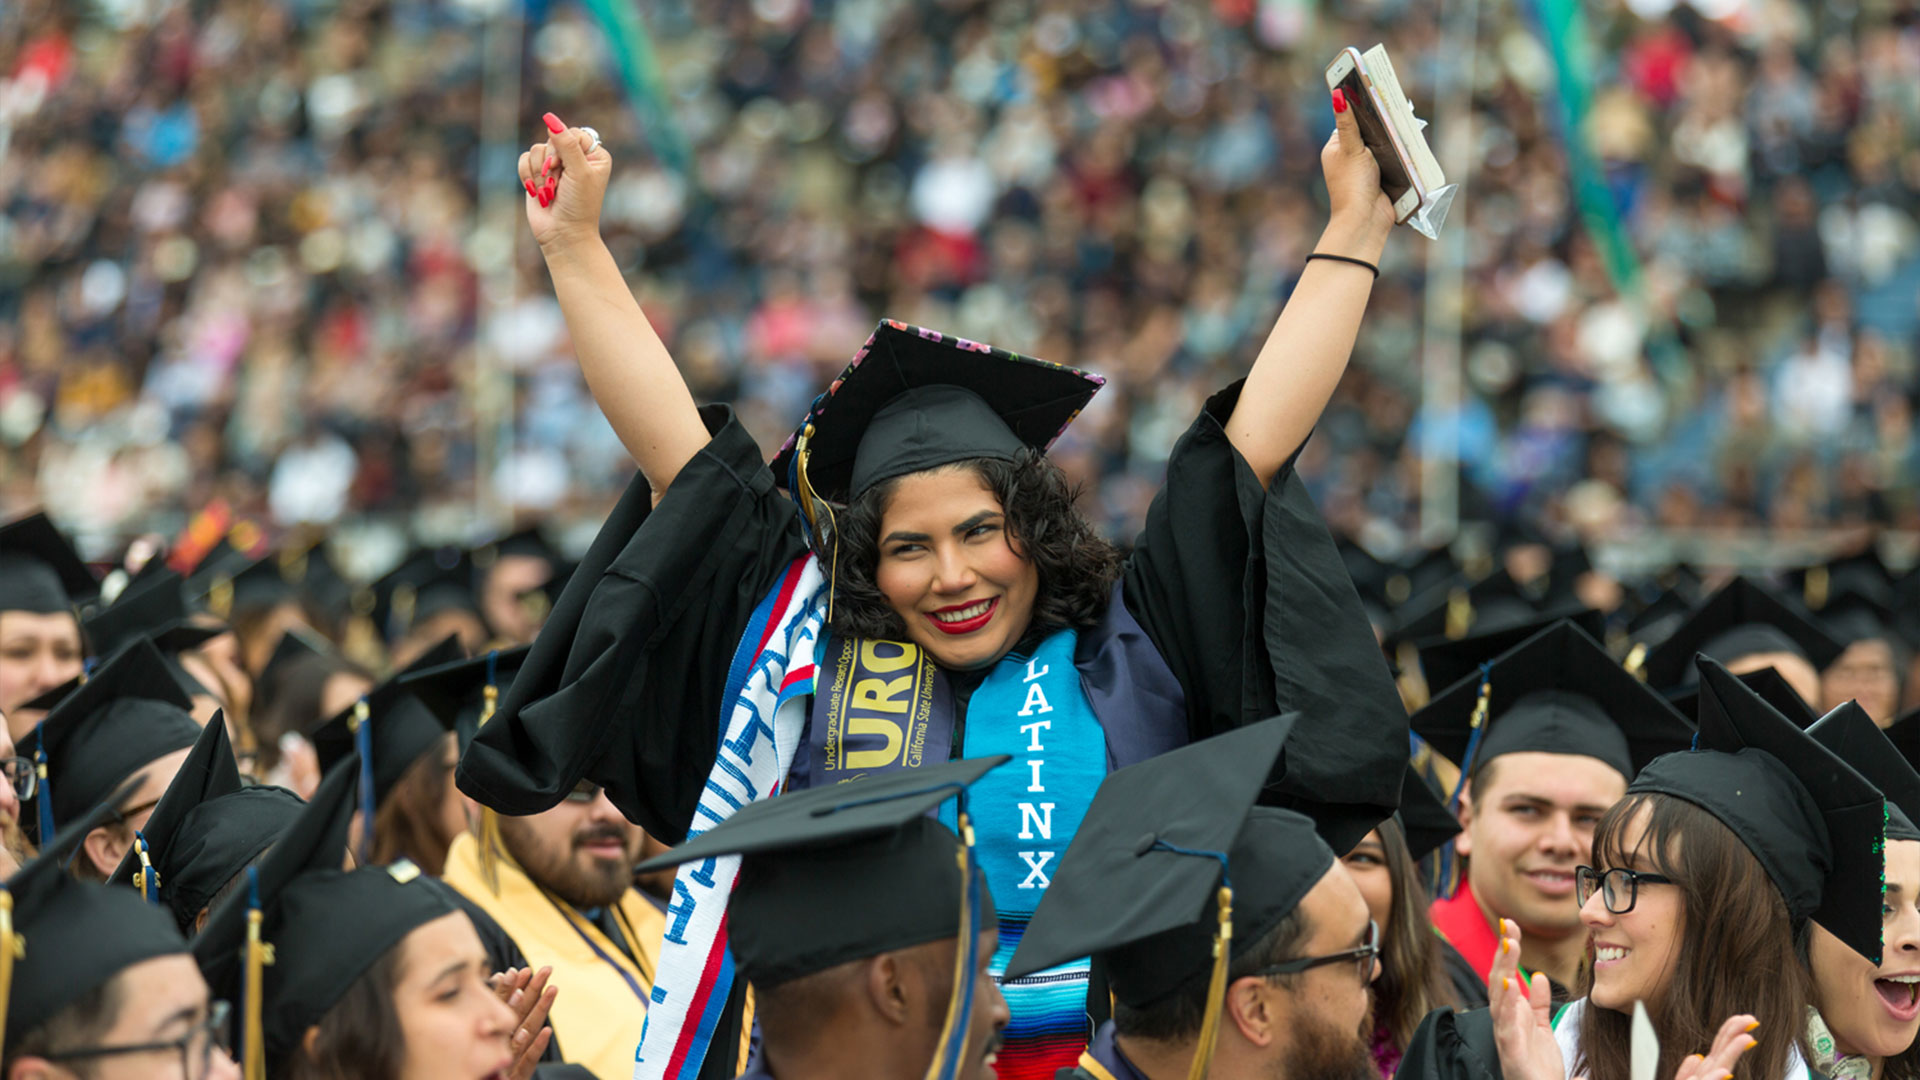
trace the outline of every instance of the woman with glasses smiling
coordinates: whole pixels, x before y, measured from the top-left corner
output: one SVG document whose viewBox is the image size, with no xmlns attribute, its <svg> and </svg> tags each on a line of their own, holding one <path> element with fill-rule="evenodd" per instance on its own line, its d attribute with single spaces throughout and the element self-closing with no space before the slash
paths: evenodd
<svg viewBox="0 0 1920 1080">
<path fill-rule="evenodd" d="M 1633 1011 L 1643 1002 L 1660 1044 L 1658 1077 L 1699 1072 L 1698 1054 L 1736 1062 L 1713 1074 L 1744 1080 L 1801 1080 L 1815 1076 L 1806 1015 L 1816 995 L 1808 948 L 1816 925 L 1846 950 L 1878 965 L 1881 951 L 1881 888 L 1884 805 L 1879 790 L 1718 665 L 1702 657 L 1699 748 L 1661 757 L 1645 768 L 1596 828 L 1590 865 L 1578 870 L 1577 893 L 1592 942 L 1587 995 L 1550 1019 L 1543 979 L 1525 988 L 1516 971 L 1519 931 L 1509 928 L 1489 982 L 1495 1037 L 1507 1080 L 1628 1079 L 1631 1074 Z"/>
</svg>

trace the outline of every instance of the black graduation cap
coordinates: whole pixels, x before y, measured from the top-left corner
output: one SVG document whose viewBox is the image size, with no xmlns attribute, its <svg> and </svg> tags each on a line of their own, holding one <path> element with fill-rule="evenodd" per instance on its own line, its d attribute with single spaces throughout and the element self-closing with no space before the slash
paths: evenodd
<svg viewBox="0 0 1920 1080">
<path fill-rule="evenodd" d="M 1909 764 L 1920 770 L 1920 707 L 1902 715 L 1885 729 L 1884 733 Z"/>
<path fill-rule="evenodd" d="M 887 319 L 881 323 L 844 371 L 814 403 L 803 423 L 771 463 L 775 479 L 798 495 L 808 490 L 831 502 L 844 503 L 876 482 L 958 461 L 981 458 L 1011 460 L 1022 448 L 1047 449 L 1105 383 L 1100 376 Z"/>
<path fill-rule="evenodd" d="M 1446 640 L 1459 640 L 1478 630 L 1511 628 L 1536 618 L 1540 612 L 1533 601 L 1505 570 L 1501 569 L 1469 585 L 1463 577 L 1436 586 L 1410 600 L 1399 614 L 1397 624 L 1388 636 L 1390 642 Z"/>
<path fill-rule="evenodd" d="M 478 616 L 479 604 L 474 594 L 472 561 L 468 553 L 457 547 L 416 548 L 400 565 L 373 583 L 374 605 L 371 615 L 375 625 L 389 642 L 401 639 L 418 623 L 446 611 L 468 611 Z"/>
<path fill-rule="evenodd" d="M 1646 766 L 1628 787 L 1629 793 L 1653 792 L 1684 799 L 1711 813 L 1739 837 L 1778 888 L 1793 921 L 1811 918 L 1876 965 L 1880 962 L 1882 854 L 1885 805 L 1881 792 L 1838 756 L 1805 733 L 1715 661 L 1702 655 L 1696 662 L 1702 687 L 1697 750 L 1669 754 Z"/>
<path fill-rule="evenodd" d="M 137 578 L 109 605 L 86 616 L 81 623 L 95 655 L 111 655 L 136 637 L 149 637 L 163 654 L 172 654 L 201 645 L 227 631 L 226 627 L 196 622 L 186 602 L 183 579 L 175 571 L 163 569 Z"/>
<path fill-rule="evenodd" d="M 1586 546 L 1577 540 L 1552 545 L 1552 562 L 1548 573 L 1545 591 L 1542 602 L 1551 606 L 1571 606 L 1580 604 L 1578 593 L 1579 582 L 1582 577 L 1595 571 L 1591 555 Z"/>
<path fill-rule="evenodd" d="M 462 655 L 457 636 L 449 635 L 415 663 L 373 689 L 363 700 L 333 716 L 314 731 L 311 737 L 323 774 L 356 755 L 358 726 L 365 722 L 371 761 L 373 806 L 382 803 L 416 760 L 433 748 L 450 729 L 419 697 L 401 684 L 405 676 L 448 663 Z"/>
<path fill-rule="evenodd" d="M 531 645 L 492 651 L 477 657 L 418 669 L 397 679 L 401 688 L 417 697 L 431 709 L 445 727 L 458 733 L 463 747 L 470 741 L 484 720 L 488 718 L 530 652 Z"/>
<path fill-rule="evenodd" d="M 1848 645 L 1860 641 L 1877 639 L 1911 645 L 1907 637 L 1911 623 L 1901 618 L 1893 585 L 1843 585 L 1832 595 L 1819 613 L 1820 620 L 1838 640 Z"/>
<path fill-rule="evenodd" d="M 289 549 L 269 552 L 260 558 L 244 562 L 234 569 L 230 557 L 203 577 L 198 570 L 188 578 L 188 592 L 203 602 L 207 610 L 222 619 L 232 619 L 245 612 L 262 610 L 297 600 L 296 579 L 289 575 L 302 565 L 296 552 Z"/>
<path fill-rule="evenodd" d="M 1575 605 L 1544 614 L 1497 609 L 1476 622 L 1474 632 L 1463 638 L 1451 639 L 1441 636 L 1414 643 L 1427 684 L 1431 688 L 1445 687 L 1478 672 L 1480 666 L 1564 619 L 1570 620 L 1597 641 L 1605 636 L 1605 619 L 1599 611 Z"/>
<path fill-rule="evenodd" d="M 215 997 L 241 1002 L 246 977 L 248 909 L 256 904 L 261 914 L 261 939 L 274 953 L 262 975 L 262 1048 L 243 1047 L 243 1054 L 264 1053 L 268 1075 L 279 1075 L 285 1057 L 361 976 L 414 929 L 458 910 L 411 862 L 342 871 L 347 835 L 354 808 L 354 768 L 344 768 L 327 777 L 312 801 L 262 859 L 254 883 L 220 903 L 192 948 Z"/>
<path fill-rule="evenodd" d="M 98 594 L 99 585 L 89 567 L 43 513 L 36 513 L 0 526 L 0 611 L 20 611 L 44 614 L 67 612 Z"/>
<path fill-rule="evenodd" d="M 37 710 L 43 712 L 50 711 L 79 688 L 85 681 L 84 676 L 76 676 L 18 707 L 22 710 Z"/>
<path fill-rule="evenodd" d="M 239 773 L 223 721 L 209 724 L 138 836 L 135 849 L 127 854 L 109 882 L 139 888 L 142 870 L 140 841 L 157 881 L 151 883 L 174 916 L 181 933 L 191 935 L 199 912 L 291 823 L 305 804 L 294 794 L 279 787 L 246 785 Z"/>
<path fill-rule="evenodd" d="M 1774 667 L 1770 666 L 1736 676 L 1738 680 L 1759 695 L 1784 716 L 1803 729 L 1813 724 L 1820 717 L 1812 708 Z M 1696 717 L 1702 692 L 1699 683 L 1668 693 L 1667 699 L 1679 713 L 1690 718 Z"/>
<path fill-rule="evenodd" d="M 1692 614 L 1693 606 L 1678 590 L 1666 589 L 1642 607 L 1626 623 L 1627 638 L 1649 650 L 1663 642 Z"/>
<path fill-rule="evenodd" d="M 125 784 L 83 816 L 78 816 L 9 880 L 0 883 L 0 893 L 11 893 L 11 933 L 0 932 L 0 947 L 12 953 L 11 986 L 0 980 L 0 1000 L 5 1000 L 4 1037 L 7 1048 L 130 966 L 162 957 L 187 953 L 187 946 L 167 912 L 143 902 L 127 890 L 76 880 L 66 869 L 88 833 L 114 819 L 120 802 L 131 795 L 134 785 Z"/>
<path fill-rule="evenodd" d="M 1115 998 L 1135 1008 L 1147 1007 L 1209 973 L 1222 976 L 1232 957 L 1216 956 L 1223 902 L 1231 914 L 1231 951 L 1238 955 L 1255 944 L 1312 889 L 1334 864 L 1336 853 L 1305 815 L 1258 804 L 1273 774 L 1284 769 L 1285 746 L 1298 717 L 1289 714 L 1211 738 L 1113 772 L 1103 781 L 1007 967 L 1005 979 L 1018 978 L 1083 956 L 1103 958 Z"/>
<path fill-rule="evenodd" d="M 1920 776 L 1857 702 L 1849 701 L 1834 709 L 1806 730 L 1809 735 L 1832 751 L 1881 791 L 1887 802 L 1886 834 L 1888 839 L 1920 840 Z"/>
<path fill-rule="evenodd" d="M 471 553 L 472 563 L 476 570 L 485 573 L 501 556 L 515 556 L 539 558 L 555 566 L 562 561 L 558 553 L 545 539 L 541 529 L 536 525 L 522 528 L 506 536 L 475 548 Z"/>
<path fill-rule="evenodd" d="M 1880 557 L 1877 548 L 1871 547 L 1824 562 L 1789 571 L 1784 579 L 1807 609 L 1824 616 L 1830 601 L 1846 592 L 1861 592 L 1891 599 L 1896 576 Z"/>
<path fill-rule="evenodd" d="M 48 812 L 54 825 L 77 818 L 154 760 L 194 745 L 202 730 L 190 714 L 191 700 L 178 686 L 157 649 L 146 639 L 138 639 L 103 664 L 96 674 L 63 700 L 18 744 L 21 755 L 46 763 L 45 779 L 35 797 L 44 835 Z"/>
<path fill-rule="evenodd" d="M 868 777 L 748 803 L 721 824 L 636 867 L 639 875 L 717 856 L 740 855 L 744 860 L 729 903 L 730 948 L 741 971 L 756 987 L 770 987 L 853 960 L 956 936 L 963 881 L 956 856 L 962 841 L 930 813 L 1011 757 L 999 755 Z"/>
<path fill-rule="evenodd" d="M 1827 668 L 1845 648 L 1797 604 L 1776 595 L 1751 579 L 1738 576 L 1717 592 L 1646 657 L 1645 670 L 1648 683 L 1663 688 L 1678 686 L 1692 677 L 1694 654 L 1701 653 L 1724 664 L 1745 656 L 1762 653 L 1789 652 L 1807 658 L 1818 671 Z"/>
<path fill-rule="evenodd" d="M 1400 824 L 1412 859 L 1417 862 L 1449 841 L 1462 830 L 1457 817 L 1447 809 L 1444 798 L 1432 788 L 1410 763 L 1403 779 L 1401 799 L 1396 818 Z"/>
<path fill-rule="evenodd" d="M 1574 624 L 1562 620 L 1493 660 L 1486 681 L 1486 714 L 1475 729 L 1484 680 L 1476 673 L 1449 686 L 1409 719 L 1413 730 L 1470 776 L 1482 764 L 1502 754 L 1527 751 L 1583 755 L 1602 760 L 1628 778 L 1659 755 L 1688 746 L 1693 734 L 1688 720 L 1617 664 L 1596 641 Z"/>
</svg>

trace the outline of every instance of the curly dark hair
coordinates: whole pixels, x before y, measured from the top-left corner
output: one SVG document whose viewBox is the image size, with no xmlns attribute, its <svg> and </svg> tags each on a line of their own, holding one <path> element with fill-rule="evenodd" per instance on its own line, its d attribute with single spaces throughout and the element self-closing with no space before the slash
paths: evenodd
<svg viewBox="0 0 1920 1080">
<path fill-rule="evenodd" d="M 1039 450 L 1023 450 L 1015 460 L 972 459 L 942 467 L 972 470 L 999 501 L 1006 516 L 1007 540 L 1014 550 L 1037 566 L 1038 586 L 1031 622 L 1021 642 L 1033 642 L 1063 628 L 1090 629 L 1102 619 L 1121 566 L 1120 549 L 1102 537 L 1074 507 L 1079 494 L 1060 469 Z M 905 640 L 907 627 L 876 585 L 882 519 L 898 483 L 897 478 L 874 484 L 836 514 L 838 541 L 828 538 L 818 553 L 824 563 L 838 562 L 831 626 L 835 633 L 856 637 Z"/>
</svg>

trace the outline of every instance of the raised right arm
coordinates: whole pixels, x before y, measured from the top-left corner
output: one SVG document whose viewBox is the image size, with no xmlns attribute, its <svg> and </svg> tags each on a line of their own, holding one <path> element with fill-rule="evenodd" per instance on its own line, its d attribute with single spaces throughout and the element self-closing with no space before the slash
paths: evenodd
<svg viewBox="0 0 1920 1080">
<path fill-rule="evenodd" d="M 649 482 L 657 501 L 688 461 L 708 443 L 710 437 L 678 367 L 641 310 L 598 230 L 598 218 L 613 164 L 605 147 L 593 148 L 591 137 L 578 128 L 565 128 L 520 156 L 519 173 L 528 190 L 526 214 L 546 263 L 585 380 L 600 409 Z M 550 173 L 542 173 L 549 156 L 557 158 Z"/>
</svg>

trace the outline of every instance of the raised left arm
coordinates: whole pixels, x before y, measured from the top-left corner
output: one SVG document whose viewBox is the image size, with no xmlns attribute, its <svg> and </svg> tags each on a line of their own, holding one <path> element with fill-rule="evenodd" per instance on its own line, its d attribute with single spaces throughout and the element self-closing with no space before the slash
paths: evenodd
<svg viewBox="0 0 1920 1080">
<path fill-rule="evenodd" d="M 1226 428 L 1228 439 L 1266 485 L 1314 428 L 1345 371 L 1375 279 L 1366 268 L 1336 261 L 1310 260 L 1253 366 Z M 1393 223 L 1392 205 L 1381 190 L 1378 164 L 1364 144 L 1352 112 L 1335 91 L 1336 131 L 1322 150 L 1321 160 L 1330 193 L 1331 218 L 1314 251 L 1378 264 Z"/>
</svg>

